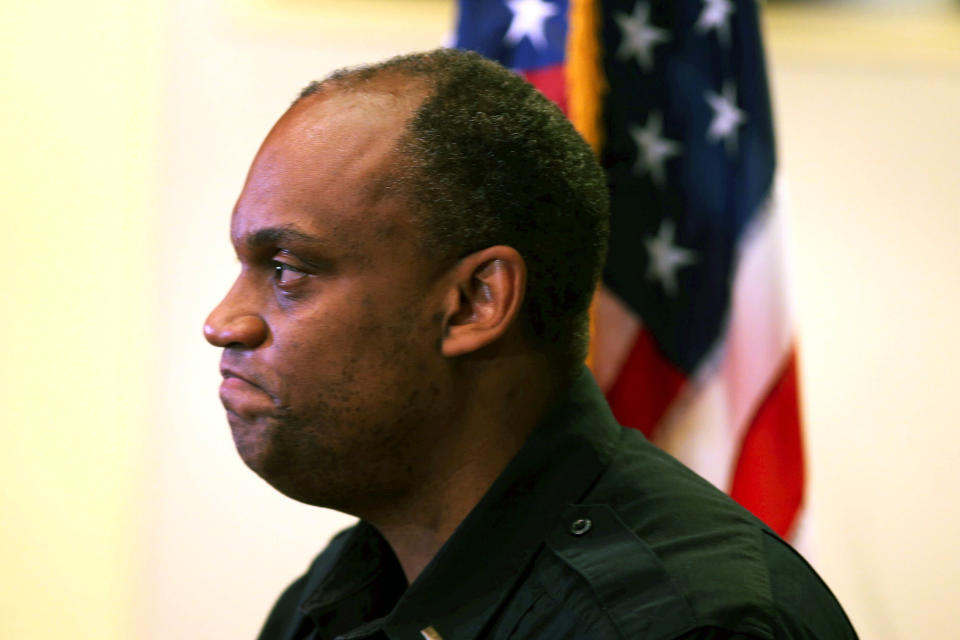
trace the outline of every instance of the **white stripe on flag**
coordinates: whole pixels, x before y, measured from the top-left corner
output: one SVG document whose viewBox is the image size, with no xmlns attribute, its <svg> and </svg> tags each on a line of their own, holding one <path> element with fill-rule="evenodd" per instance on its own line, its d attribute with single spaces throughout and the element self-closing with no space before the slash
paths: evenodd
<svg viewBox="0 0 960 640">
<path fill-rule="evenodd" d="M 752 227 L 744 233 L 732 290 L 731 312 L 723 339 L 690 379 L 687 387 L 668 411 L 655 434 L 655 442 L 724 491 L 728 491 L 743 436 L 755 411 L 776 379 L 791 350 L 792 329 L 784 265 L 783 234 L 778 207 L 769 203 L 765 211 L 758 212 Z"/>
</svg>

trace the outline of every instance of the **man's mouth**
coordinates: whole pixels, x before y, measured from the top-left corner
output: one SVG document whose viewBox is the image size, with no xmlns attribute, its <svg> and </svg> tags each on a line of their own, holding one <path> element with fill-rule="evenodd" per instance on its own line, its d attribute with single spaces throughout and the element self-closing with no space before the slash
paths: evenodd
<svg viewBox="0 0 960 640">
<path fill-rule="evenodd" d="M 221 402 L 227 411 L 243 419 L 251 419 L 271 413 L 277 408 L 272 396 L 255 383 L 230 372 L 224 372 L 224 377 L 219 390 Z"/>
</svg>

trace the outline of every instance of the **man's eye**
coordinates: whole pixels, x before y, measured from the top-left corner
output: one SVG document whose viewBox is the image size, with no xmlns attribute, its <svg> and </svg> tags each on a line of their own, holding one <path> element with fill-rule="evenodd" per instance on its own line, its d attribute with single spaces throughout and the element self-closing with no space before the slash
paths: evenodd
<svg viewBox="0 0 960 640">
<path fill-rule="evenodd" d="M 290 284 L 306 276 L 306 272 L 303 271 L 286 263 L 280 262 L 274 262 L 274 277 L 276 282 L 281 286 Z"/>
</svg>

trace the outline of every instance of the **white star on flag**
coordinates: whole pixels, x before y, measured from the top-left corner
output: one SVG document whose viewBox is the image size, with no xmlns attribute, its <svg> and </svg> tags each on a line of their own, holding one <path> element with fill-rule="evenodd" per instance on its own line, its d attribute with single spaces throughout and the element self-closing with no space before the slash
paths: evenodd
<svg viewBox="0 0 960 640">
<path fill-rule="evenodd" d="M 640 67 L 647 72 L 653 65 L 653 47 L 658 44 L 670 41 L 669 31 L 650 25 L 648 21 L 650 6 L 638 1 L 631 16 L 619 11 L 614 17 L 622 33 L 622 37 L 620 47 L 617 53 L 618 58 L 627 59 L 635 56 Z"/>
<path fill-rule="evenodd" d="M 696 252 L 677 246 L 674 241 L 675 229 L 673 222 L 665 218 L 661 223 L 656 237 L 649 237 L 643 240 L 649 256 L 647 275 L 648 279 L 659 281 L 667 295 L 673 297 L 677 288 L 676 278 L 678 269 L 696 262 L 697 258 Z"/>
<path fill-rule="evenodd" d="M 705 99 L 713 110 L 713 117 L 706 135 L 708 140 L 714 142 L 723 140 L 729 153 L 735 152 L 737 145 L 737 139 L 738 127 L 743 125 L 747 119 L 745 113 L 737 107 L 736 88 L 732 83 L 725 83 L 721 95 L 710 91 L 706 93 Z"/>
<path fill-rule="evenodd" d="M 643 128 L 631 124 L 630 133 L 638 149 L 638 155 L 634 169 L 640 176 L 649 171 L 655 185 L 662 186 L 664 179 L 664 166 L 667 159 L 679 155 L 682 147 L 678 142 L 662 137 L 662 115 L 658 112 L 652 112 Z"/>
<path fill-rule="evenodd" d="M 725 45 L 729 42 L 729 27 L 728 18 L 735 10 L 733 5 L 730 0 L 703 0 L 704 6 L 698 19 L 695 26 L 698 32 L 702 34 L 708 33 L 711 30 L 716 30 L 721 43 Z"/>
<path fill-rule="evenodd" d="M 513 14 L 512 20 L 504 39 L 509 45 L 516 46 L 527 36 L 535 48 L 541 49 L 546 47 L 548 43 L 545 34 L 545 21 L 559 12 L 558 7 L 542 0 L 507 0 L 506 4 Z"/>
</svg>

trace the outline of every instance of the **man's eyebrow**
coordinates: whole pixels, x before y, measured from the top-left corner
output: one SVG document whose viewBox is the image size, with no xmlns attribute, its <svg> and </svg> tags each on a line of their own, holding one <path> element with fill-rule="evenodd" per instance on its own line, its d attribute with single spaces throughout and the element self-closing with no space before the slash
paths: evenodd
<svg viewBox="0 0 960 640">
<path fill-rule="evenodd" d="M 320 238 L 308 234 L 292 226 L 280 226 L 278 227 L 269 227 L 260 229 L 248 235 L 242 242 L 250 249 L 257 249 L 270 246 L 280 246 L 292 243 L 297 243 L 318 246 L 325 245 Z"/>
</svg>

